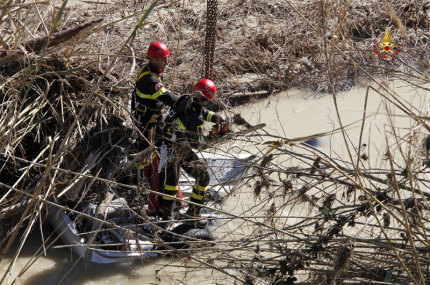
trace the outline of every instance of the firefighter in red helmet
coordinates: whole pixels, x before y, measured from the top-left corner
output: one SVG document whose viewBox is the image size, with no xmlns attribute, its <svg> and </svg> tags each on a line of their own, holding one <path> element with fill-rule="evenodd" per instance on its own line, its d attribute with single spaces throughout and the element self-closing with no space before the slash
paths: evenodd
<svg viewBox="0 0 430 285">
<path fill-rule="evenodd" d="M 163 82 L 163 73 L 168 63 L 168 57 L 170 53 L 167 47 L 164 43 L 156 41 L 150 44 L 147 53 L 149 60 L 148 64 L 143 67 L 139 73 L 136 80 L 135 88 L 132 95 L 131 105 L 132 115 L 132 120 L 143 136 L 141 142 L 145 148 L 154 141 L 154 131 L 161 116 L 161 111 L 164 105 L 172 107 L 179 98 L 166 89 Z"/>
<path fill-rule="evenodd" d="M 194 85 L 193 90 L 196 93 L 200 92 L 204 95 L 203 96 L 210 100 L 214 99 L 215 95 L 217 90 L 215 85 L 213 81 L 209 79 L 202 79 Z"/>
<path fill-rule="evenodd" d="M 195 182 L 190 201 L 197 204 L 190 204 L 186 216 L 199 218 L 201 207 L 204 201 L 204 195 L 209 183 L 210 179 L 206 163 L 198 157 L 192 148 L 198 149 L 205 140 L 203 133 L 203 125 L 204 121 L 215 123 L 219 123 L 225 120 L 223 116 L 208 110 L 204 106 L 210 100 L 214 99 L 216 94 L 216 87 L 212 80 L 208 79 L 203 79 L 194 85 L 192 96 L 182 96 L 178 101 L 166 119 L 166 123 L 163 132 L 163 144 L 167 145 L 168 153 L 167 162 L 160 162 L 165 167 L 162 172 L 165 174 L 165 183 L 163 192 L 171 196 L 176 196 L 178 191 L 179 171 L 180 166 L 186 173 L 195 178 Z M 173 210 L 174 200 L 166 196 L 160 196 L 160 203 L 163 209 L 162 216 L 162 221 L 169 221 L 173 220 Z M 197 227 L 205 227 L 207 222 L 204 220 L 198 219 L 193 222 Z"/>
</svg>

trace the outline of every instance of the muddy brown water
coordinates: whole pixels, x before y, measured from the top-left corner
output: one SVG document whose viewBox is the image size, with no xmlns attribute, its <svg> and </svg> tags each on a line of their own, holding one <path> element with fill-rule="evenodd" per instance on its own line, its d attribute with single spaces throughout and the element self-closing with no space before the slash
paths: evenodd
<svg viewBox="0 0 430 285">
<path fill-rule="evenodd" d="M 267 98 L 260 102 L 246 105 L 237 109 L 243 117 L 253 123 L 266 123 L 268 133 L 287 138 L 302 137 L 335 130 L 340 126 L 332 95 L 314 93 L 310 91 L 293 89 Z M 204 273 L 195 272 L 195 274 L 175 266 L 176 260 L 171 258 L 158 259 L 130 264 L 101 265 L 78 263 L 64 280 L 64 284 L 214 284 L 216 283 Z M 391 104 L 387 104 L 377 92 L 371 91 L 368 98 L 365 124 L 363 128 L 362 143 L 368 145 L 363 149 L 370 158 L 367 163 L 373 167 L 380 167 L 385 148 L 385 140 L 392 141 L 393 130 L 404 136 L 413 131 L 422 132 L 421 128 Z M 68 250 L 61 248 L 52 248 L 22 275 L 18 277 L 19 272 L 23 269 L 35 251 L 39 248 L 42 238 L 39 228 L 35 228 L 29 238 L 10 275 L 5 278 L 7 284 L 14 282 L 18 284 L 57 284 L 72 266 L 74 260 Z M 357 148 L 361 130 L 361 123 L 366 95 L 366 86 L 358 86 L 337 95 L 337 101 L 342 122 L 348 136 L 348 143 L 352 152 Z M 423 115 L 427 115 L 428 101 L 428 92 L 416 90 L 399 82 L 390 82 L 389 86 L 395 90 L 404 104 L 418 109 Z M 333 157 L 349 159 L 344 139 L 340 131 L 318 138 L 318 149 Z M 248 195 L 237 195 L 227 202 L 223 209 L 238 214 L 242 213 L 252 206 L 255 201 Z M 2 277 L 12 260 L 13 251 L 17 249 L 17 244 L 0 262 L 0 274 Z M 257 144 L 252 146 L 242 145 L 244 151 L 267 151 L 268 145 Z M 221 275 L 219 282 L 226 284 L 234 283 L 232 279 Z M 251 191 L 246 186 L 239 190 L 246 193 Z M 395 125 L 395 129 L 391 129 L 390 125 Z M 247 234 L 243 232 L 236 235 Z M 49 227 L 45 230 L 49 233 Z"/>
</svg>

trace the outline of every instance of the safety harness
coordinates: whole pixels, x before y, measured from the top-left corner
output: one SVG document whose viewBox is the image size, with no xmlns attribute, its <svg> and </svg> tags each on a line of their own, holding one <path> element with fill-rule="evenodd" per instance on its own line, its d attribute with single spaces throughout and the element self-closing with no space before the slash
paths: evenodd
<svg viewBox="0 0 430 285">
<path fill-rule="evenodd" d="M 144 67 L 137 77 L 136 82 L 136 87 L 133 93 L 132 97 L 131 108 L 135 118 L 139 121 L 141 121 L 140 118 L 148 112 L 148 110 L 155 114 L 160 112 L 161 108 L 151 108 L 139 102 L 136 97 L 147 100 L 152 100 L 156 102 L 158 98 L 162 95 L 168 90 L 163 86 L 154 93 L 152 94 L 147 94 L 138 89 L 137 82 L 143 77 L 147 75 L 154 76 L 159 79 L 159 80 L 162 85 L 162 78 L 160 75 L 149 70 L 143 71 Z"/>
</svg>

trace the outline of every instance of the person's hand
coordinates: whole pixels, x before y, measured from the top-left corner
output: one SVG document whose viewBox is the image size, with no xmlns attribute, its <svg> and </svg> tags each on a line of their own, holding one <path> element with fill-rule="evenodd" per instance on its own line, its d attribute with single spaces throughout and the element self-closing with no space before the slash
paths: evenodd
<svg viewBox="0 0 430 285">
<path fill-rule="evenodd" d="M 216 124 L 220 124 L 221 122 L 225 122 L 226 120 L 225 116 L 223 115 L 221 115 L 217 117 Z"/>
</svg>

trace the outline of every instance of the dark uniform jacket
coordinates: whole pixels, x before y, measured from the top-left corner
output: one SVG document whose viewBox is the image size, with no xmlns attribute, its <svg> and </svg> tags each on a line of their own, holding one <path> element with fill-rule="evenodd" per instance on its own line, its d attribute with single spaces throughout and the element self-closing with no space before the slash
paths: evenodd
<svg viewBox="0 0 430 285">
<path fill-rule="evenodd" d="M 181 143 L 185 142 L 189 143 L 191 147 L 198 147 L 200 143 L 204 142 L 203 129 L 204 120 L 205 121 L 216 123 L 217 119 L 220 115 L 209 110 L 203 107 L 190 96 L 181 96 L 175 106 L 166 119 L 166 125 L 163 132 L 163 135 L 168 141 Z"/>
<path fill-rule="evenodd" d="M 136 85 L 132 97 L 132 104 L 131 108 L 134 113 L 134 119 L 144 128 L 149 128 L 153 126 L 157 117 L 161 116 L 161 112 L 163 105 L 172 106 L 177 101 L 177 97 L 175 96 L 166 89 L 163 83 L 162 73 L 161 75 L 153 68 L 151 64 L 147 64 L 139 73 L 136 81 Z"/>
</svg>

